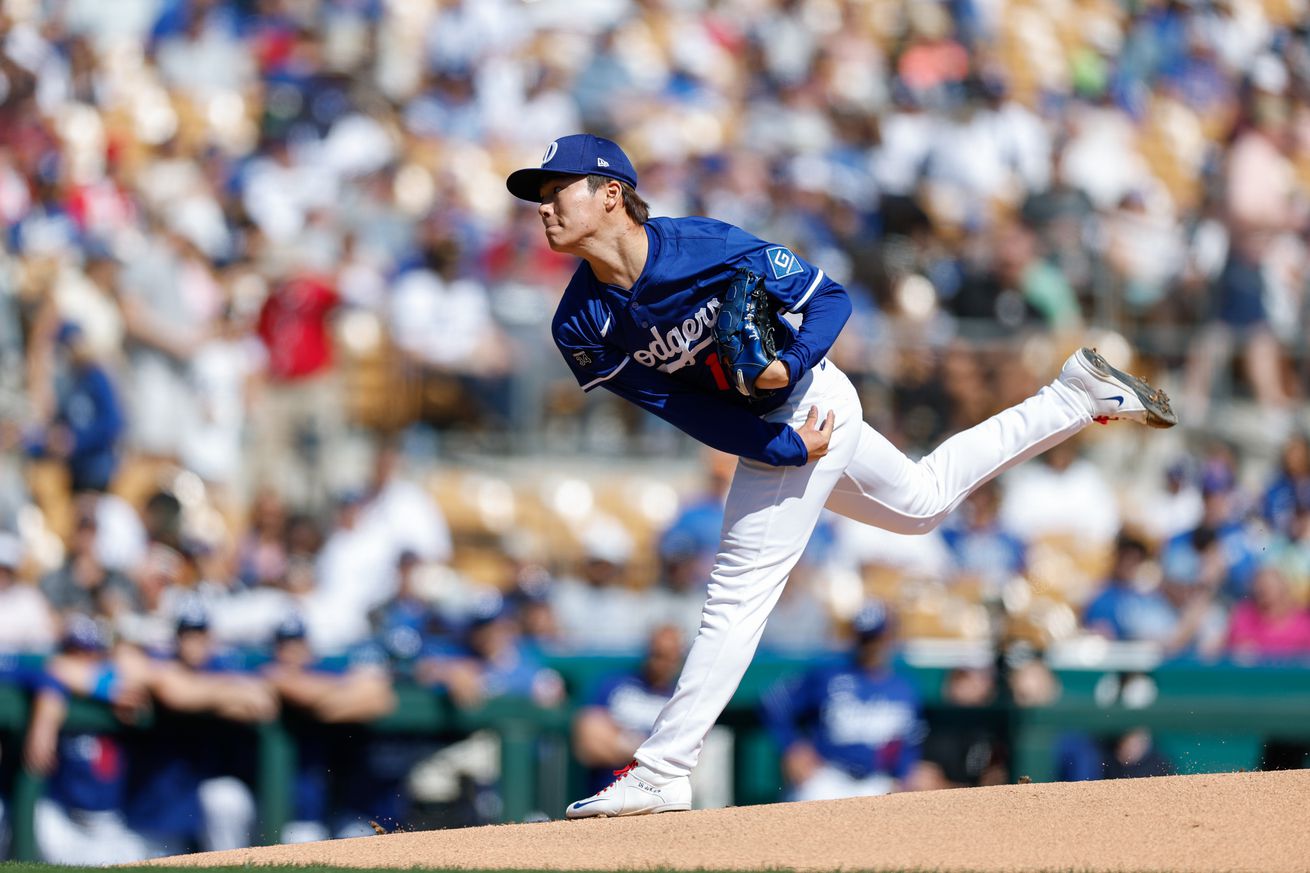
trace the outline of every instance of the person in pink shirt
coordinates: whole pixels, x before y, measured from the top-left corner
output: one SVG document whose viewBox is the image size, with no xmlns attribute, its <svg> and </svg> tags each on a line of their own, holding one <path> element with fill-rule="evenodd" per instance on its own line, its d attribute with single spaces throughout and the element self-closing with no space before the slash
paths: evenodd
<svg viewBox="0 0 1310 873">
<path fill-rule="evenodd" d="M 1282 571 L 1273 565 L 1265 565 L 1256 573 L 1250 597 L 1235 605 L 1230 616 L 1227 644 L 1228 653 L 1240 658 L 1282 658 L 1302 656 L 1310 657 L 1310 611 L 1298 604 Z"/>
</svg>

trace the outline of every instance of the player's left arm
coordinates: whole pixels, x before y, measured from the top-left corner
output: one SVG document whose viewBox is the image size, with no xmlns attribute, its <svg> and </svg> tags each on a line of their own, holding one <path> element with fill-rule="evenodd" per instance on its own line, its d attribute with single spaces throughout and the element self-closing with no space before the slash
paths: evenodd
<svg viewBox="0 0 1310 873">
<path fill-rule="evenodd" d="M 763 277 L 766 292 L 780 304 L 780 312 L 800 314 L 802 321 L 796 337 L 777 357 L 787 371 L 782 374 L 774 364 L 761 375 L 755 386 L 761 388 L 779 388 L 796 381 L 825 357 L 851 315 L 852 307 L 845 289 L 820 269 L 798 257 L 786 247 L 767 243 L 737 228 L 732 228 L 725 239 L 729 266 L 749 268 Z M 787 381 L 778 380 L 784 374 Z"/>
</svg>

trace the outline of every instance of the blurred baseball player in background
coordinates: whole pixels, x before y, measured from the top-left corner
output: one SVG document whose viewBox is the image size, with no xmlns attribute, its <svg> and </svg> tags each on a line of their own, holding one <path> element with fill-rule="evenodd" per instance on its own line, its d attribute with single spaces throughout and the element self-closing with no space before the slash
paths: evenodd
<svg viewBox="0 0 1310 873">
<path fill-rule="evenodd" d="M 745 674 L 774 604 L 825 507 L 854 519 L 904 534 L 930 531 L 976 487 L 1010 467 L 1074 435 L 1094 420 L 1128 419 L 1164 428 L 1177 422 L 1165 396 L 1085 348 L 1069 357 L 1057 379 L 1031 398 L 954 437 L 915 463 L 865 422 L 857 392 L 843 373 L 825 357 L 852 310 L 843 287 L 781 245 L 767 243 L 732 225 L 704 217 L 650 219 L 632 164 L 617 143 L 580 133 L 550 143 L 539 167 L 517 170 L 506 181 L 513 196 L 536 203 L 549 247 L 582 259 L 559 304 L 552 326 L 554 339 L 584 391 L 603 386 L 685 431 L 697 440 L 741 458 L 726 500 L 723 532 L 700 625 L 675 690 L 634 759 L 605 790 L 569 805 L 567 817 L 616 816 L 690 809 L 690 773 L 697 763 L 705 738 Z M 780 314 L 801 317 L 794 329 Z"/>
<path fill-rule="evenodd" d="M 902 790 L 919 759 L 924 732 L 919 695 L 910 682 L 894 673 L 890 666 L 894 640 L 891 617 L 882 601 L 868 601 L 852 619 L 855 642 L 851 658 L 842 664 L 826 665 L 775 685 L 762 701 L 765 722 L 783 754 L 783 774 L 791 788 L 790 800 L 802 801 L 880 795 Z"/>
</svg>

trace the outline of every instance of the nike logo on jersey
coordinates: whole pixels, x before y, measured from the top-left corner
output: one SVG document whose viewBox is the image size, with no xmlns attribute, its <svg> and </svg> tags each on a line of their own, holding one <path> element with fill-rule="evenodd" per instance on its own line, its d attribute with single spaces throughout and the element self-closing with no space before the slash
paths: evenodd
<svg viewBox="0 0 1310 873">
<path fill-rule="evenodd" d="M 1125 399 L 1123 395 L 1115 395 L 1100 399 L 1105 400 L 1112 400 L 1117 401 L 1118 407 L 1122 407 Z"/>
<path fill-rule="evenodd" d="M 656 367 L 669 373 L 695 362 L 695 355 L 712 343 L 711 328 L 722 305 L 718 299 L 710 299 L 690 318 L 662 333 L 660 327 L 651 327 L 650 332 L 652 339 L 646 349 L 633 352 L 633 358 L 639 363 L 648 367 Z"/>
</svg>

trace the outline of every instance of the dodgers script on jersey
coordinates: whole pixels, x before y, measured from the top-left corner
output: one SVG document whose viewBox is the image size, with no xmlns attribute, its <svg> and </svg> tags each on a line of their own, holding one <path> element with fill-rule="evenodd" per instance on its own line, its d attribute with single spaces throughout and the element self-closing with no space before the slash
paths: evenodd
<svg viewBox="0 0 1310 873">
<path fill-rule="evenodd" d="M 764 422 L 758 417 L 783 404 L 802 375 L 820 363 L 850 314 L 850 304 L 840 286 L 783 246 L 767 243 L 729 224 L 706 218 L 655 218 L 644 224 L 650 247 L 643 272 L 630 290 L 598 282 L 586 261 L 580 264 L 561 300 L 553 324 L 554 339 L 584 391 L 602 386 L 673 423 L 699 440 L 724 451 L 776 465 L 803 465 L 808 454 L 792 427 Z M 727 285 L 740 267 L 764 276 L 766 292 L 778 303 L 780 312 L 798 313 L 803 319 L 799 331 L 784 321 L 779 332 L 779 356 L 792 375 L 792 385 L 754 401 L 733 389 L 714 351 L 712 329 Z"/>
<path fill-rule="evenodd" d="M 809 741 L 823 759 L 859 779 L 878 772 L 903 780 L 918 758 L 923 731 L 918 694 L 906 680 L 889 672 L 870 673 L 854 665 L 821 667 L 801 678 L 784 681 L 770 690 L 763 702 L 765 723 L 781 749 L 801 739 Z"/>
</svg>

